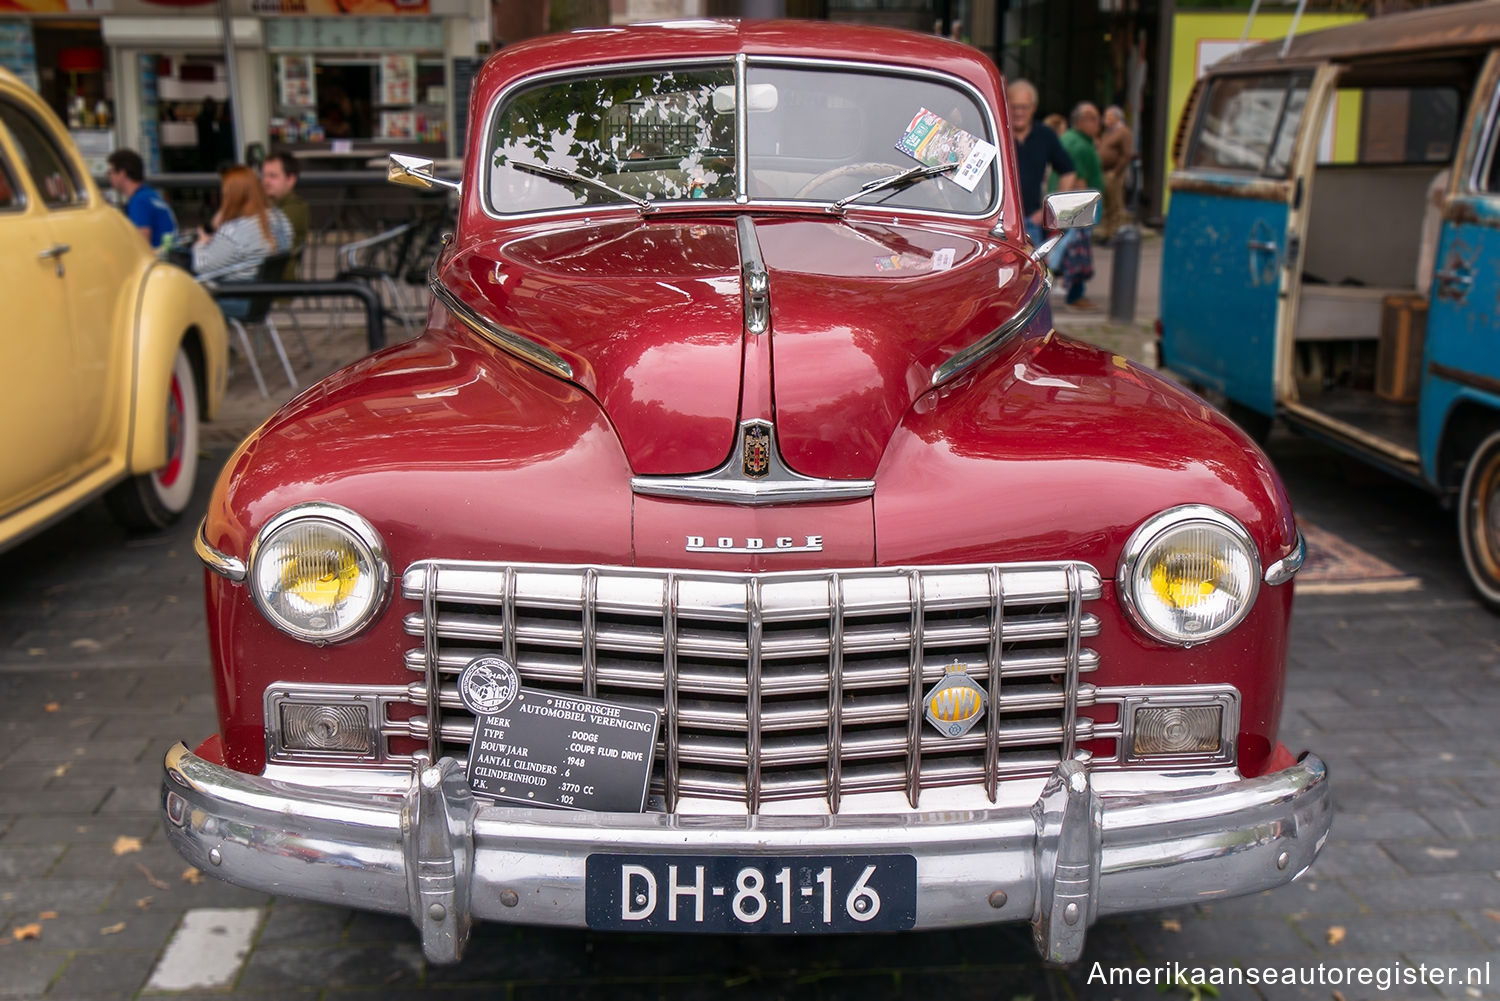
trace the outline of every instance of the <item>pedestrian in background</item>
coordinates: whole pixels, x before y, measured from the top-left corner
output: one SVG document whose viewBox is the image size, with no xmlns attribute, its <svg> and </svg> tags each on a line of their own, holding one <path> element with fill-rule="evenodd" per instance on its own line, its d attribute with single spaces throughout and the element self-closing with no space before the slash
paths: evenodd
<svg viewBox="0 0 1500 1001">
<path fill-rule="evenodd" d="M 1049 128 L 1060 137 L 1067 131 L 1068 125 L 1066 117 L 1059 113 L 1053 113 L 1046 116 L 1043 120 L 1043 125 Z"/>
<path fill-rule="evenodd" d="M 1117 106 L 1109 106 L 1103 114 L 1103 131 L 1098 143 L 1098 152 L 1104 179 L 1104 216 L 1098 232 L 1102 242 L 1107 242 L 1126 221 L 1125 182 L 1134 154 L 1134 139 L 1132 131 L 1126 124 L 1123 110 Z"/>
<path fill-rule="evenodd" d="M 1043 187 L 1049 165 L 1056 174 L 1064 191 L 1073 185 L 1075 167 L 1056 133 L 1048 127 L 1036 128 L 1035 121 L 1038 99 L 1036 88 L 1028 81 L 1018 78 L 1007 86 L 1007 96 L 1010 123 L 1017 161 L 1025 229 L 1031 243 L 1035 246 L 1042 243 Z"/>
<path fill-rule="evenodd" d="M 1072 127 L 1060 138 L 1060 143 L 1076 167 L 1076 175 L 1082 187 L 1098 191 L 1103 188 L 1104 180 L 1095 141 L 1100 132 L 1101 122 L 1099 111 L 1092 102 L 1084 101 L 1075 106 L 1070 117 Z M 1093 275 L 1090 229 L 1085 228 L 1068 231 L 1049 257 L 1049 267 L 1060 273 L 1066 289 L 1066 305 L 1080 311 L 1095 311 L 1099 308 L 1085 296 L 1087 282 Z M 1067 190 L 1067 185 L 1060 185 L 1060 190 Z"/>
<path fill-rule="evenodd" d="M 122 148 L 114 151 L 107 158 L 107 178 L 110 185 L 124 201 L 124 212 L 153 249 L 160 249 L 169 237 L 175 241 L 178 228 L 175 214 L 160 194 L 144 183 L 144 164 L 140 155 L 132 149 Z"/>
<path fill-rule="evenodd" d="M 261 180 L 265 193 L 272 204 L 284 214 L 292 229 L 292 247 L 295 253 L 288 260 L 283 278 L 288 281 L 297 280 L 297 252 L 306 247 L 310 225 L 310 212 L 308 204 L 294 191 L 300 175 L 300 167 L 294 155 L 284 150 L 273 153 L 261 166 Z"/>
<path fill-rule="evenodd" d="M 259 179 L 250 167 L 234 165 L 221 175 L 221 210 L 215 217 L 214 230 L 200 228 L 192 253 L 193 271 L 201 274 L 233 267 L 234 271 L 222 277 L 224 281 L 250 281 L 256 277 L 255 270 L 268 256 L 289 250 L 292 242 L 292 228 L 285 215 L 268 202 Z M 250 301 L 241 299 L 220 299 L 220 306 L 227 317 L 241 318 L 249 314 Z"/>
</svg>

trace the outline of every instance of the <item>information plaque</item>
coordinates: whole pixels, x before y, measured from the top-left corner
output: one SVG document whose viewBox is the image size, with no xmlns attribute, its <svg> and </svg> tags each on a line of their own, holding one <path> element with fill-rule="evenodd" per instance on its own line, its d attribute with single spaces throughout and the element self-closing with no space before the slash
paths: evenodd
<svg viewBox="0 0 1500 1001">
<path fill-rule="evenodd" d="M 477 796 L 524 805 L 610 812 L 640 812 L 645 805 L 660 718 L 659 712 L 574 696 L 520 688 L 506 708 L 478 716 L 467 769 L 468 785 Z"/>
</svg>

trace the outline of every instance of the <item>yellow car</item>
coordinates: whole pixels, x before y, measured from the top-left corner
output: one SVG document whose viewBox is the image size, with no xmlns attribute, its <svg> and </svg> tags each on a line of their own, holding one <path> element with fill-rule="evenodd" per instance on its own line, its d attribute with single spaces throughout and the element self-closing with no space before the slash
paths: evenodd
<svg viewBox="0 0 1500 1001">
<path fill-rule="evenodd" d="M 164 527 L 187 508 L 194 490 L 199 422 L 214 415 L 224 395 L 228 338 L 215 301 L 184 271 L 159 261 L 123 213 L 104 201 L 65 129 L 48 107 L 13 74 L 0 70 L 0 297 L 5 307 L 0 323 L 0 549 L 6 548 L 103 494 L 115 516 L 130 528 Z"/>
</svg>

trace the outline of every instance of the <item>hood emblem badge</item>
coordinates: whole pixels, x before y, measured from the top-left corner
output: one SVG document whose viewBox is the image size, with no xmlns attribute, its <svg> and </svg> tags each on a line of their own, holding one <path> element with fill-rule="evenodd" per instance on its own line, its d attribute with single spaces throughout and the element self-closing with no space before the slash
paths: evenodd
<svg viewBox="0 0 1500 1001">
<path fill-rule="evenodd" d="M 944 677 L 924 696 L 923 703 L 926 718 L 944 737 L 953 738 L 963 736 L 984 716 L 988 699 L 984 689 L 968 676 L 966 666 L 961 663 L 953 663 L 946 668 Z"/>
<path fill-rule="evenodd" d="M 742 435 L 742 466 L 745 476 L 753 478 L 762 478 L 768 473 L 770 466 L 770 435 L 768 426 L 762 423 L 749 423 L 743 426 Z"/>
</svg>

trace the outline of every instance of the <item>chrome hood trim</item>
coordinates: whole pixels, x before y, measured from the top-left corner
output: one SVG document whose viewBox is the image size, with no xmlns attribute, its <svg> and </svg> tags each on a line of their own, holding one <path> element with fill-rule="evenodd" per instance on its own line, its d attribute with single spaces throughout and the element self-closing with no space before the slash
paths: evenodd
<svg viewBox="0 0 1500 1001">
<path fill-rule="evenodd" d="M 723 464 L 710 472 L 688 476 L 633 476 L 631 482 L 632 492 L 641 495 L 697 500 L 753 506 L 818 502 L 867 498 L 874 493 L 874 480 L 834 480 L 805 476 L 789 468 L 781 457 L 774 424 L 760 420 L 740 421 L 737 444 Z M 769 468 L 763 476 L 751 478 L 744 471 L 745 431 L 758 425 L 769 433 Z"/>
<path fill-rule="evenodd" d="M 206 537 L 207 519 L 205 518 L 200 524 L 194 539 L 194 547 L 195 553 L 208 570 L 236 583 L 245 581 L 247 575 L 247 568 L 244 561 L 219 551 L 208 542 Z"/>
<path fill-rule="evenodd" d="M 974 365 L 1000 347 L 1011 337 L 1026 327 L 1049 299 L 1050 283 L 1044 276 L 1033 281 L 1025 299 L 1017 312 L 989 334 L 955 354 L 933 371 L 929 388 L 934 388 L 948 381 Z"/>
</svg>

